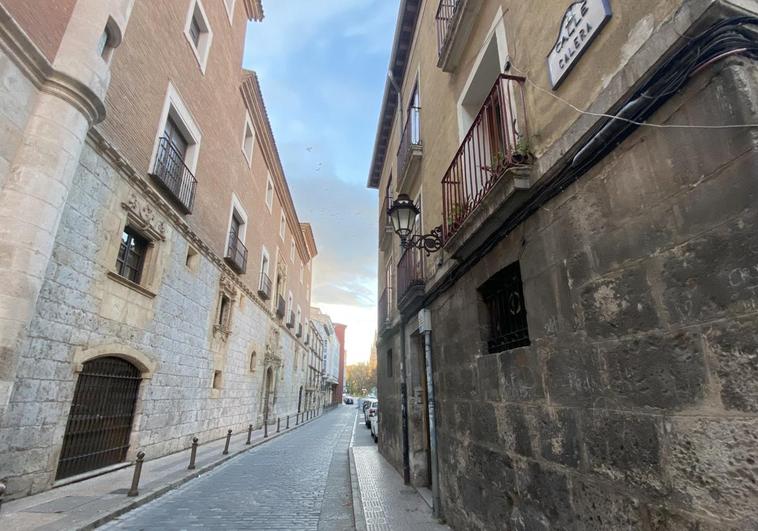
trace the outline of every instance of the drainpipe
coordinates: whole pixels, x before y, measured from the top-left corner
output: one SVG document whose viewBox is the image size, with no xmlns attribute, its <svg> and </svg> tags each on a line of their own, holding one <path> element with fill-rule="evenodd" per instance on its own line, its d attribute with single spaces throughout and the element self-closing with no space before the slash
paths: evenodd
<svg viewBox="0 0 758 531">
<path fill-rule="evenodd" d="M 428 423 L 430 435 L 430 452 L 432 488 L 433 506 L 433 514 L 435 518 L 441 518 L 439 479 L 437 445 L 436 422 L 436 412 L 433 373 L 432 356 L 431 331 L 431 317 L 429 309 L 424 309 L 419 312 L 418 320 L 419 324 L 419 331 L 424 335 L 425 366 L 427 386 L 427 395 Z"/>
</svg>

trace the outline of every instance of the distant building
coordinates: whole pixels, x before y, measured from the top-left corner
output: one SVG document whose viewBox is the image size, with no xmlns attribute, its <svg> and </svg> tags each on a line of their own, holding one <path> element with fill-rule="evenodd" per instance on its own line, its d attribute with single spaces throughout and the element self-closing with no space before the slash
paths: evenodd
<svg viewBox="0 0 758 531">
<path fill-rule="evenodd" d="M 737 0 L 402 0 L 367 185 L 379 191 L 378 391 L 380 403 L 379 451 L 414 485 L 433 487 L 436 509 L 455 529 L 757 529 L 758 339 L 758 131 L 758 97 L 757 2 Z M 431 255 L 413 244 L 403 247 L 388 218 L 388 208 L 411 199 L 421 211 L 406 242 L 425 244 Z"/>
<path fill-rule="evenodd" d="M 339 403 L 337 390 L 339 383 L 341 345 L 336 333 L 335 327 L 330 317 L 322 312 L 317 307 L 311 307 L 311 318 L 318 331 L 323 339 L 324 347 L 324 363 L 323 378 L 325 398 L 325 403 L 330 404 Z"/>
<path fill-rule="evenodd" d="M 298 391 L 312 380 L 302 361 L 308 351 L 302 329 L 309 320 L 311 275 L 315 246 L 309 226 L 300 222 L 287 186 L 256 75 L 241 68 L 247 26 L 263 17 L 260 0 L 64 0 L 0 0 L 0 113 L 0 364 L 0 473 L 12 498 L 36 492 L 131 461 L 139 448 L 151 459 L 189 447 L 193 436 L 205 442 L 290 413 L 301 407 Z"/>
<path fill-rule="evenodd" d="M 337 394 L 335 398 L 335 402 L 340 403 L 343 399 L 345 384 L 345 362 L 346 358 L 345 337 L 347 325 L 337 323 L 333 323 L 340 347 L 338 384 L 336 390 Z"/>
</svg>

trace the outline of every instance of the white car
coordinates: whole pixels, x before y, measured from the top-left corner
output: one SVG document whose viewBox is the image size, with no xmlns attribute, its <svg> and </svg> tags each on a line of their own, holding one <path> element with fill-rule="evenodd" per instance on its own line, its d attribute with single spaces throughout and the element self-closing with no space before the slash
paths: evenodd
<svg viewBox="0 0 758 531">
<path fill-rule="evenodd" d="M 378 401 L 376 404 L 375 412 L 370 418 L 370 427 L 371 435 L 374 441 L 378 443 L 378 430 L 379 426 L 378 407 Z"/>
<path fill-rule="evenodd" d="M 364 419 L 366 427 L 369 428 L 371 427 L 370 422 L 371 417 L 376 415 L 376 413 L 378 406 L 378 402 L 379 401 L 375 400 L 368 401 L 368 406 L 364 408 Z"/>
</svg>

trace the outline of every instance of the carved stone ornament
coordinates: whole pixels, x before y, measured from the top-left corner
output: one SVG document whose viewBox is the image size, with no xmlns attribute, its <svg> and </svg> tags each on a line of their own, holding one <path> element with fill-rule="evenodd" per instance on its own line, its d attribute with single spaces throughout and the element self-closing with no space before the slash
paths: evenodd
<svg viewBox="0 0 758 531">
<path fill-rule="evenodd" d="M 142 232 L 151 239 L 164 241 L 166 231 L 165 222 L 158 217 L 155 211 L 148 202 L 139 198 L 133 191 L 127 200 L 122 203 L 122 207 L 127 211 L 130 224 L 134 225 L 136 229 Z"/>
<path fill-rule="evenodd" d="M 223 293 L 228 296 L 231 300 L 235 300 L 237 296 L 237 287 L 235 283 L 231 277 L 222 274 L 219 281 L 220 288 Z"/>
</svg>

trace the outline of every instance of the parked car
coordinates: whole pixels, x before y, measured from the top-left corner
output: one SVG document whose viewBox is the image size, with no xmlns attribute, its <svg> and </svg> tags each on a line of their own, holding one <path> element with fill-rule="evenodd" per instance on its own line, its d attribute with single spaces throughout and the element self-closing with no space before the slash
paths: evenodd
<svg viewBox="0 0 758 531">
<path fill-rule="evenodd" d="M 369 405 L 364 408 L 364 418 L 366 427 L 370 429 L 370 418 L 375 415 L 378 407 L 378 400 L 370 400 L 365 403 Z"/>
<path fill-rule="evenodd" d="M 379 419 L 378 412 L 379 406 L 378 408 L 378 401 L 376 404 L 375 412 L 370 418 L 370 427 L 371 435 L 374 441 L 378 443 L 378 433 Z"/>
<path fill-rule="evenodd" d="M 345 396 L 344 399 L 344 403 L 350 405 L 354 403 L 354 399 L 350 396 Z"/>
</svg>

